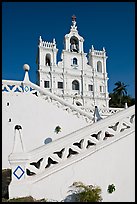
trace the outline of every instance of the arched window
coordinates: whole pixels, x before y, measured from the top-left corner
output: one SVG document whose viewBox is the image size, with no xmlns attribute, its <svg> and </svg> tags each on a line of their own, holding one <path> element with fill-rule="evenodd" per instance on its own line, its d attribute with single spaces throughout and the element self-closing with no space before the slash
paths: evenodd
<svg viewBox="0 0 137 204">
<path fill-rule="evenodd" d="M 97 72 L 102 72 L 102 65 L 101 61 L 98 61 L 97 64 Z"/>
<path fill-rule="evenodd" d="M 72 83 L 72 90 L 79 90 L 79 82 L 76 80 L 75 79 Z"/>
<path fill-rule="evenodd" d="M 73 58 L 73 65 L 77 65 L 77 58 Z"/>
<path fill-rule="evenodd" d="M 73 36 L 72 36 L 70 40 L 70 50 L 73 52 L 78 52 L 79 50 L 79 42 L 77 37 Z"/>
<path fill-rule="evenodd" d="M 50 54 L 46 54 L 45 63 L 45 65 L 50 66 L 51 66 L 51 55 Z"/>
</svg>

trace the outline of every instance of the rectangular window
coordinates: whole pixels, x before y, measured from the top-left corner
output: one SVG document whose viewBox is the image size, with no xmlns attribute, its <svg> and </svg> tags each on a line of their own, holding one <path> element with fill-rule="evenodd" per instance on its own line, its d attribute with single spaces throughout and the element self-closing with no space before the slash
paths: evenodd
<svg viewBox="0 0 137 204">
<path fill-rule="evenodd" d="M 63 89 L 63 82 L 58 82 L 58 87 L 59 89 Z"/>
<path fill-rule="evenodd" d="M 89 91 L 93 91 L 93 85 L 88 85 L 88 89 Z"/>
<path fill-rule="evenodd" d="M 100 86 L 100 92 L 103 93 L 104 91 L 104 87 L 102 86 Z"/>
<path fill-rule="evenodd" d="M 44 86 L 45 88 L 49 88 L 49 81 L 44 81 Z"/>
</svg>

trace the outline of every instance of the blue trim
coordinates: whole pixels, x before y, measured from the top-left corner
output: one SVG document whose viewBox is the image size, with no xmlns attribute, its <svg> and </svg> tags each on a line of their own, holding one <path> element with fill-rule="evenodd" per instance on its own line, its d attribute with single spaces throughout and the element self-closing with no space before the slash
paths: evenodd
<svg viewBox="0 0 137 204">
<path fill-rule="evenodd" d="M 26 85 L 24 89 L 27 93 L 29 91 L 29 87 L 27 86 Z"/>
<path fill-rule="evenodd" d="M 20 179 L 23 175 L 25 173 L 23 169 L 19 166 L 14 170 L 13 174 L 17 177 L 16 178 Z M 22 172 L 20 176 L 19 177 L 16 173 L 19 168 Z"/>
</svg>

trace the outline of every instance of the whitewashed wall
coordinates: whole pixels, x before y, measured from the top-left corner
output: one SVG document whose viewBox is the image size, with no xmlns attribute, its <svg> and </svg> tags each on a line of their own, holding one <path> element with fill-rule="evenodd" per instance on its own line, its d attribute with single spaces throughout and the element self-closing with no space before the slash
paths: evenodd
<svg viewBox="0 0 137 204">
<path fill-rule="evenodd" d="M 62 109 L 57 107 L 57 106 L 47 102 L 43 98 L 38 98 L 34 95 L 30 94 L 16 93 L 3 93 L 2 98 L 2 168 L 6 168 L 10 167 L 8 161 L 8 156 L 12 151 L 14 136 L 14 129 L 15 125 L 21 125 L 23 129 L 22 130 L 22 134 L 25 147 L 26 151 L 28 151 L 38 147 L 44 144 L 44 140 L 49 137 L 53 140 L 57 139 L 65 135 L 81 128 L 87 125 L 86 121 L 82 118 L 78 118 L 70 113 L 68 113 Z M 61 132 L 57 134 L 54 131 L 58 124 L 61 128 Z M 11 118 L 11 122 L 7 121 Z M 9 103 L 9 106 L 6 104 Z"/>
<path fill-rule="evenodd" d="M 25 192 L 27 196 L 30 195 L 37 199 L 42 198 L 48 198 L 48 200 L 61 201 L 69 196 L 68 191 L 72 189 L 68 187 L 70 186 L 76 181 L 81 181 L 85 184 L 92 185 L 96 185 L 100 186 L 102 190 L 102 194 L 103 202 L 135 202 L 135 134 L 131 133 L 125 137 L 104 147 L 104 148 L 99 149 L 85 158 L 78 161 L 69 166 L 66 165 L 66 167 L 59 171 L 56 171 L 46 177 L 46 173 L 44 179 L 33 183 L 29 182 L 23 185 L 23 183 L 20 185 L 10 184 L 10 194 L 13 197 L 17 197 L 17 195 L 24 195 Z M 107 193 L 107 189 L 109 184 L 114 184 L 116 189 L 112 194 Z"/>
</svg>

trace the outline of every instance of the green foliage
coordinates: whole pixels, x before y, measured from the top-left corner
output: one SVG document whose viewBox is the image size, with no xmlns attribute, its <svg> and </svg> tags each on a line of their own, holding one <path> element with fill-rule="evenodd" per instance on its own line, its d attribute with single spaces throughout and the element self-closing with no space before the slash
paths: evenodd
<svg viewBox="0 0 137 204">
<path fill-rule="evenodd" d="M 76 202 L 100 202 L 102 201 L 101 192 L 101 188 L 98 186 L 89 185 L 85 185 L 81 182 L 74 182 L 72 186 L 75 188 L 74 193 L 74 195 L 73 195 Z"/>
<path fill-rule="evenodd" d="M 8 199 L 9 197 L 8 188 L 9 183 L 10 185 L 11 179 L 11 169 L 3 169 L 2 172 L 2 198 Z"/>
<path fill-rule="evenodd" d="M 119 98 L 116 94 L 112 93 L 110 93 L 109 96 L 111 98 L 109 102 L 109 106 L 111 107 L 118 108 L 124 108 L 125 107 L 125 103 L 127 103 L 128 107 L 129 107 L 135 104 L 135 98 L 133 98 L 129 95 L 123 96 L 121 98 L 121 103 L 119 102 Z"/>
<path fill-rule="evenodd" d="M 2 202 L 46 202 L 48 201 L 44 199 L 38 200 L 37 200 L 30 196 L 27 197 L 15 198 L 7 200 L 6 199 L 2 199 Z"/>
<path fill-rule="evenodd" d="M 127 103 L 128 107 L 134 105 L 135 103 L 135 98 L 133 98 L 129 95 L 125 95 L 127 96 L 123 96 L 122 101 L 123 104 Z"/>
<path fill-rule="evenodd" d="M 30 195 L 29 197 L 25 197 L 17 198 L 9 199 L 8 202 L 34 202 L 34 200 Z"/>
<path fill-rule="evenodd" d="M 107 191 L 109 192 L 107 193 L 113 193 L 111 192 L 115 191 L 115 185 L 114 184 L 110 184 L 108 187 Z"/>
<path fill-rule="evenodd" d="M 112 107 L 119 108 L 123 108 L 125 107 L 125 103 L 127 103 L 128 107 L 134 105 L 135 103 L 135 99 L 130 96 L 131 95 L 127 95 L 127 88 L 126 90 L 127 85 L 126 85 L 122 82 L 119 81 L 115 83 L 115 87 L 116 86 L 113 90 L 113 93 L 110 93 L 109 96 L 111 98 L 109 102 L 109 106 Z"/>
<path fill-rule="evenodd" d="M 121 96 L 127 95 L 127 88 L 126 90 L 127 85 L 126 85 L 122 82 L 119 81 L 115 83 L 115 87 L 116 86 L 113 90 L 114 93 L 120 97 Z"/>
<path fill-rule="evenodd" d="M 38 200 L 36 200 L 30 196 L 28 197 L 17 198 L 9 199 L 8 187 L 11 181 L 11 169 L 3 169 L 2 172 L 2 202 L 46 202 L 48 201 L 44 199 Z"/>
<path fill-rule="evenodd" d="M 3 198 L 2 197 L 2 202 L 8 202 L 7 199 Z"/>
<path fill-rule="evenodd" d="M 61 132 L 61 127 L 60 126 L 56 126 L 55 131 L 58 135 L 59 132 Z"/>
</svg>

